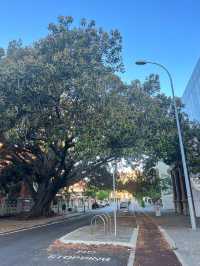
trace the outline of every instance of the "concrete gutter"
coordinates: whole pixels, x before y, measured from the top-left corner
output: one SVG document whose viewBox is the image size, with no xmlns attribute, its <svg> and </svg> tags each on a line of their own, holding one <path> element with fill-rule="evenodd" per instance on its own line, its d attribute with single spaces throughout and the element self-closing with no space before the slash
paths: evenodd
<svg viewBox="0 0 200 266">
<path fill-rule="evenodd" d="M 127 266 L 133 266 L 134 264 L 135 258 L 135 254 L 137 241 L 139 229 L 139 226 L 137 226 L 136 230 L 134 231 L 136 231 L 134 235 L 134 238 L 132 234 L 131 240 L 132 244 L 133 242 L 134 244 L 130 252 L 129 258 L 128 261 Z"/>
</svg>

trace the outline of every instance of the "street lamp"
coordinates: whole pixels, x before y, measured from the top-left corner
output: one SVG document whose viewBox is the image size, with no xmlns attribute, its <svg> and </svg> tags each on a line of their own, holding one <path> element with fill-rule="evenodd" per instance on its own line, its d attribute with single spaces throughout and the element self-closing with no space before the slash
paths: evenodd
<svg viewBox="0 0 200 266">
<path fill-rule="evenodd" d="M 177 107 L 175 98 L 174 87 L 172 77 L 170 73 L 166 67 L 160 63 L 143 60 L 139 60 L 135 62 L 137 66 L 138 65 L 142 65 L 151 64 L 156 65 L 164 69 L 168 76 L 170 81 L 170 84 L 172 92 L 173 101 L 175 113 L 175 117 L 176 121 L 178 134 L 179 140 L 180 149 L 181 153 L 182 163 L 184 173 L 186 188 L 188 201 L 189 209 L 191 224 L 193 230 L 196 230 L 196 221 L 195 217 L 194 206 L 192 197 L 192 193 L 190 183 L 187 167 L 185 155 L 185 152 L 183 144 L 183 140 L 181 132 L 179 117 Z"/>
</svg>

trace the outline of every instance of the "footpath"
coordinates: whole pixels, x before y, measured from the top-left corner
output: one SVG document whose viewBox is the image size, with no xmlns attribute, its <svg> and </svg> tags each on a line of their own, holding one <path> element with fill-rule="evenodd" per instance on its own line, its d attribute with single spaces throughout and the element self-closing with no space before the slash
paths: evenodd
<svg viewBox="0 0 200 266">
<path fill-rule="evenodd" d="M 182 265 L 179 261 L 169 244 L 166 240 L 161 232 L 158 227 L 150 217 L 144 214 L 137 214 L 137 223 L 139 226 L 139 231 L 137 243 L 136 248 L 134 266 L 180 266 Z"/>
<path fill-rule="evenodd" d="M 8 234 L 13 232 L 31 229 L 31 228 L 35 228 L 48 225 L 48 224 L 57 223 L 64 221 L 64 220 L 69 218 L 81 216 L 89 214 L 90 213 L 77 212 L 79 213 L 69 213 L 61 215 L 45 218 L 30 219 L 26 219 L 11 217 L 7 218 L 3 217 L 0 217 L 0 235 Z"/>
<path fill-rule="evenodd" d="M 153 219 L 163 232 L 168 241 L 175 252 L 179 256 L 182 261 L 182 266 L 200 266 L 200 219 L 197 217 L 197 230 L 191 230 L 190 220 L 189 216 L 177 215 L 173 213 L 166 213 L 159 217 L 152 216 Z"/>
</svg>

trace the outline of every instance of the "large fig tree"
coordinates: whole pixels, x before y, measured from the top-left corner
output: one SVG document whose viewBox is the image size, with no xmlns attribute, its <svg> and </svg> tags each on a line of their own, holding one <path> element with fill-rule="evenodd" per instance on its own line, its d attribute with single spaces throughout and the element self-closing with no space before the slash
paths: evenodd
<svg viewBox="0 0 200 266">
<path fill-rule="evenodd" d="M 69 17 L 59 17 L 58 24 L 49 24 L 49 34 L 44 38 L 25 48 L 19 40 L 10 42 L 7 51 L 0 59 L 0 123 L 1 161 L 9 162 L 10 171 L 15 174 L 17 181 L 20 177 L 27 185 L 34 201 L 30 216 L 48 215 L 50 209 L 50 205 L 57 192 L 63 187 L 68 186 L 81 179 L 97 173 L 99 168 L 109 161 L 124 154 L 121 143 L 126 142 L 126 137 L 133 131 L 136 126 L 128 114 L 128 108 L 127 101 L 122 92 L 125 87 L 114 72 L 123 70 L 121 58 L 121 36 L 117 30 L 106 32 L 96 27 L 94 21 L 82 20 L 80 27 L 72 27 L 73 18 Z M 6 175 L 1 174 L 4 181 Z"/>
</svg>

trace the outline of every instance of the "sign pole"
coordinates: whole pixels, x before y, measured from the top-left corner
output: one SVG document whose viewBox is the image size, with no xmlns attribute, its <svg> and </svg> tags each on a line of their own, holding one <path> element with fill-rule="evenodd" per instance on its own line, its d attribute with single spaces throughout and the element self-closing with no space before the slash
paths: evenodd
<svg viewBox="0 0 200 266">
<path fill-rule="evenodd" d="M 116 215 L 117 211 L 116 194 L 116 175 L 117 169 L 117 165 L 116 162 L 114 167 L 113 174 L 113 187 L 114 203 L 114 234 L 116 238 L 117 232 L 117 219 Z"/>
</svg>

